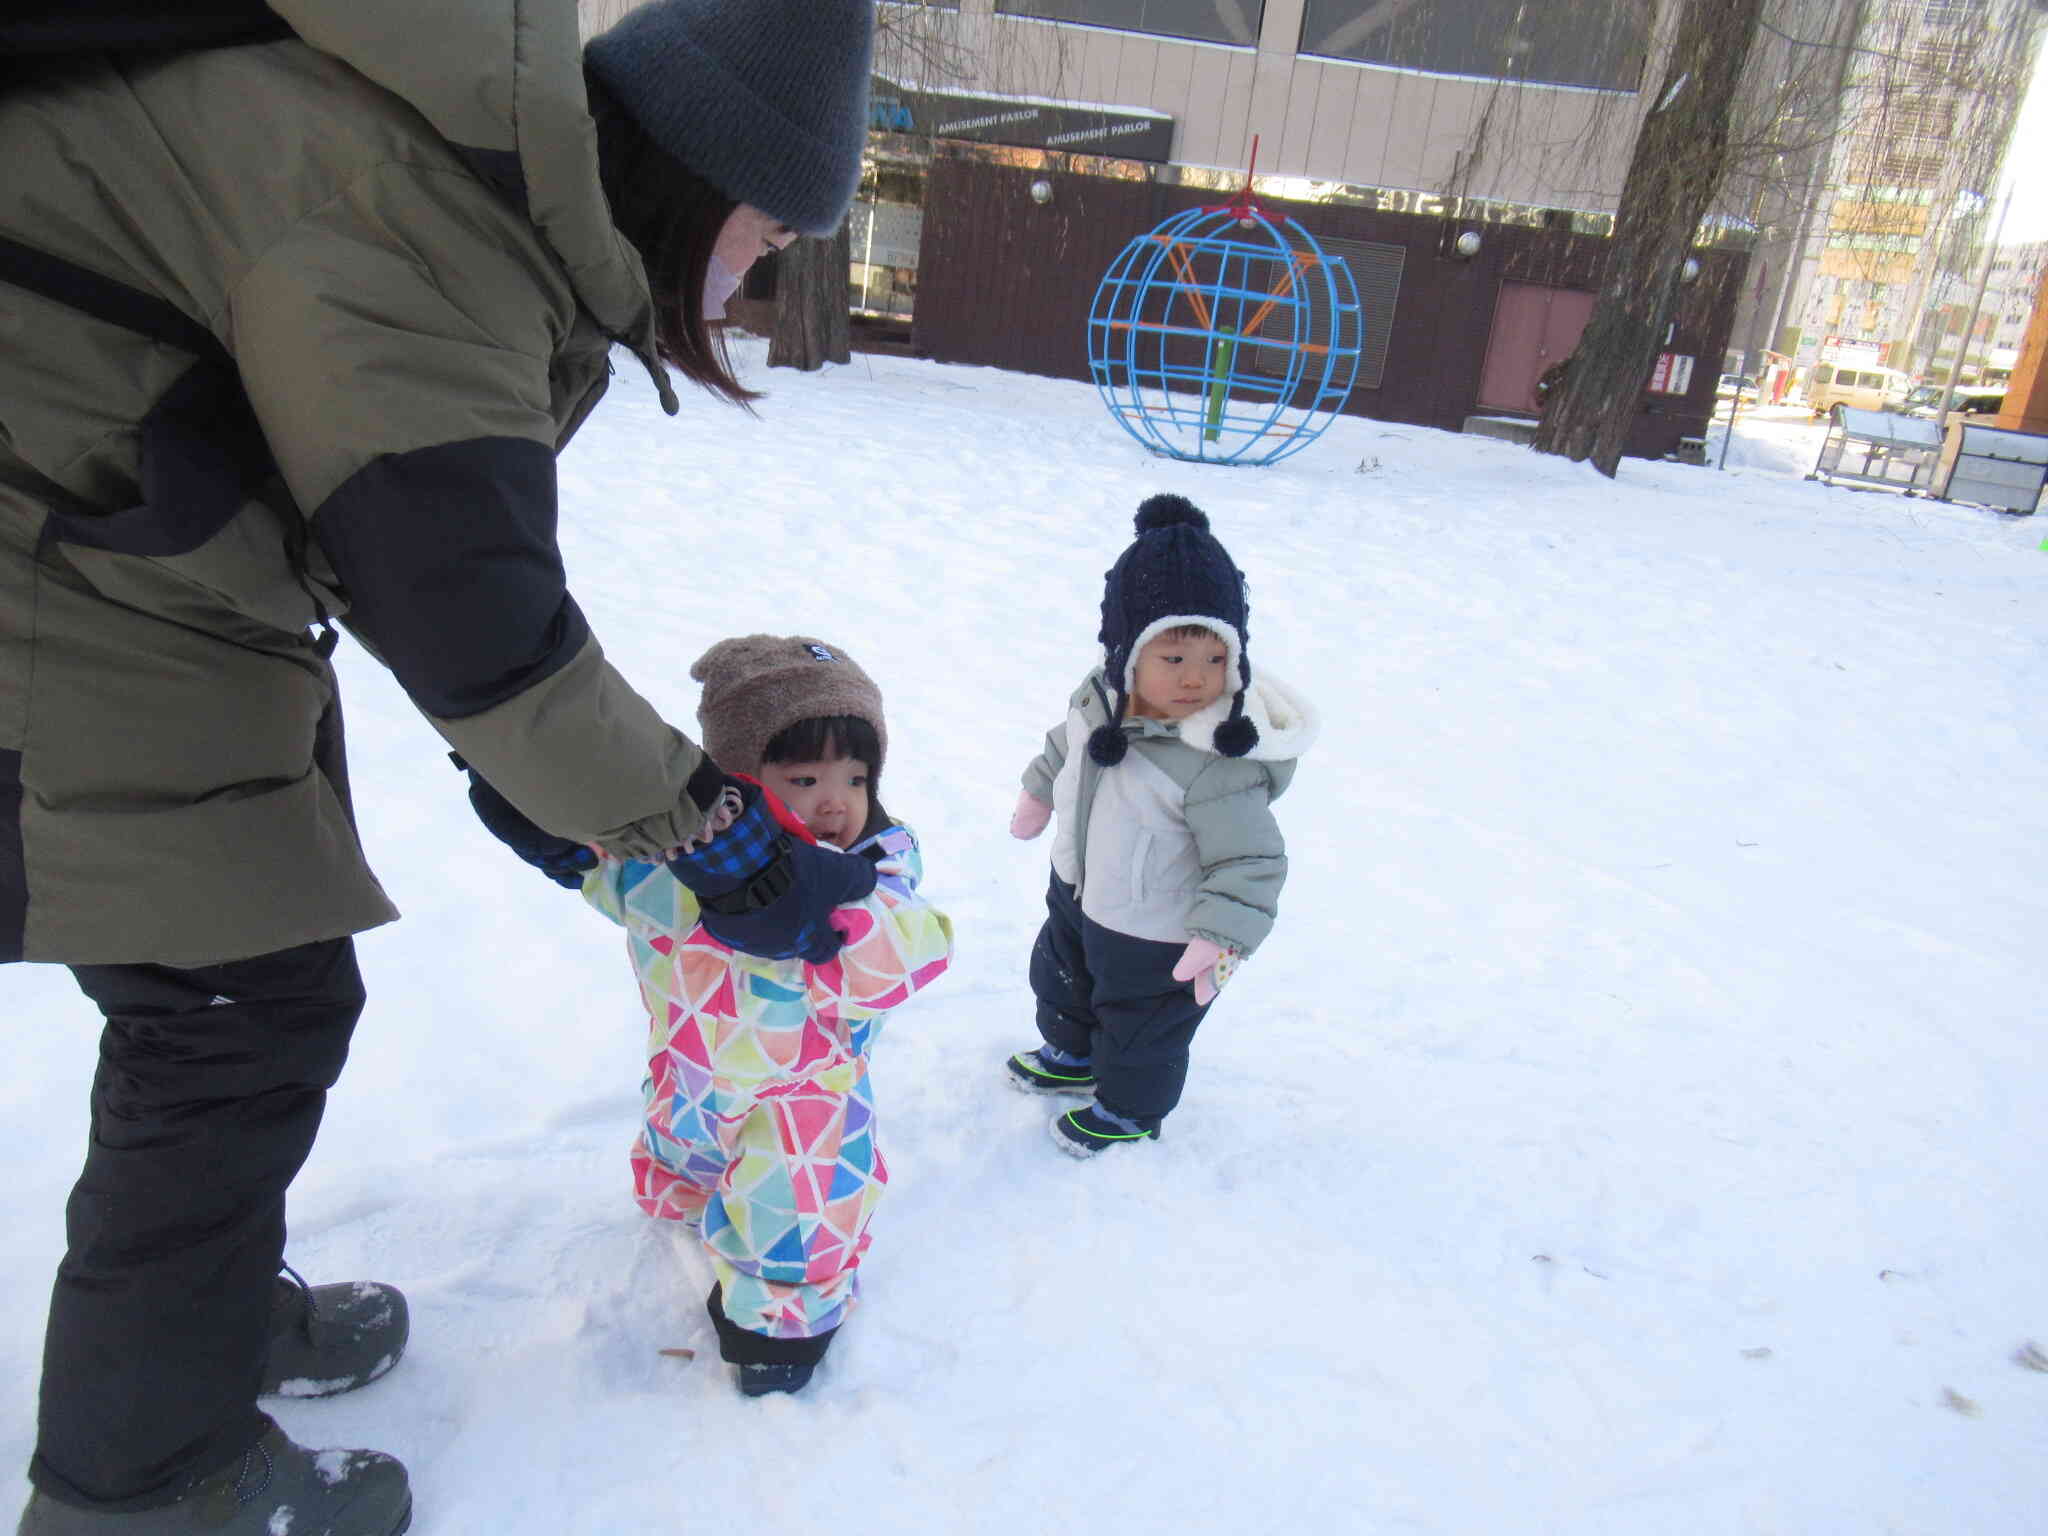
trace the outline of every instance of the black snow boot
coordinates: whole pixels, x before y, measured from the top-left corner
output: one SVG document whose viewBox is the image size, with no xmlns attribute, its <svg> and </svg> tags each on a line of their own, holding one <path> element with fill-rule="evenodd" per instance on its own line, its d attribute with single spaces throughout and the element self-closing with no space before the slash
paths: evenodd
<svg viewBox="0 0 2048 1536">
<path fill-rule="evenodd" d="M 1036 1049 L 1014 1053 L 1006 1062 L 1008 1079 L 1012 1086 L 1024 1091 L 1046 1094 L 1070 1094 L 1093 1096 L 1097 1081 L 1087 1060 L 1057 1059 L 1045 1046 Z"/>
<path fill-rule="evenodd" d="M 745 1363 L 737 1366 L 737 1380 L 740 1393 L 748 1398 L 780 1393 L 796 1393 L 808 1384 L 814 1372 L 815 1364 L 804 1362 L 781 1362 L 777 1363 Z"/>
<path fill-rule="evenodd" d="M 309 1450 L 295 1444 L 273 1423 L 255 1446 L 172 1505 L 114 1513 L 65 1504 L 39 1491 L 32 1494 L 18 1525 L 17 1536 L 279 1536 L 401 1536 L 411 1525 L 412 1500 L 405 1468 L 395 1459 L 377 1452 L 352 1450 Z"/>
<path fill-rule="evenodd" d="M 1127 1118 L 1108 1110 L 1098 1101 L 1058 1116 L 1050 1124 L 1051 1139 L 1061 1151 L 1080 1159 L 1090 1158 L 1113 1146 L 1130 1145 L 1161 1138 L 1157 1119 L 1148 1123 Z"/>
<path fill-rule="evenodd" d="M 261 1394 L 291 1397 L 326 1397 L 350 1391 L 384 1375 L 397 1363 L 409 1338 L 409 1313 L 404 1295 L 394 1287 L 374 1282 L 348 1282 L 310 1287 L 289 1267 L 276 1279 L 271 1309 L 269 1350 Z"/>
</svg>

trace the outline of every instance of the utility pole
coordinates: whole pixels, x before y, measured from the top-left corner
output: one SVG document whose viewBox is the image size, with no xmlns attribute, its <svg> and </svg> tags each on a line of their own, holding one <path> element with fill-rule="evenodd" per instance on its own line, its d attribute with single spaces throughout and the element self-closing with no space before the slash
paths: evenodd
<svg viewBox="0 0 2048 1536">
<path fill-rule="evenodd" d="M 1936 421 L 1938 434 L 1945 437 L 1948 417 L 1959 374 L 1975 328 L 2013 194 L 2013 186 L 2009 184 L 1987 248 L 1969 315 L 1949 371 Z"/>
</svg>

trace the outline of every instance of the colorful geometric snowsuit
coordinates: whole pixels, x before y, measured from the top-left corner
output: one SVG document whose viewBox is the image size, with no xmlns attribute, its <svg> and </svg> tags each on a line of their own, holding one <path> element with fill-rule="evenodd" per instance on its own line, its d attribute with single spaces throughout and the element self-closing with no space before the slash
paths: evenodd
<svg viewBox="0 0 2048 1536">
<path fill-rule="evenodd" d="M 869 1243 L 867 1225 L 889 1176 L 875 1140 L 868 1054 L 884 1014 L 936 979 L 951 963 L 952 922 L 916 894 L 923 865 L 913 836 L 896 825 L 850 850 L 880 857 L 875 892 L 833 914 L 847 942 L 831 962 L 765 959 L 731 950 L 699 926 L 697 899 L 661 864 L 608 860 L 585 879 L 585 898 L 628 931 L 629 951 L 650 1021 L 644 1126 L 632 1154 L 636 1200 L 650 1216 L 697 1224 L 717 1275 L 723 1315 L 742 1330 L 776 1339 L 815 1339 L 838 1327 L 857 1295 L 857 1266 Z"/>
</svg>

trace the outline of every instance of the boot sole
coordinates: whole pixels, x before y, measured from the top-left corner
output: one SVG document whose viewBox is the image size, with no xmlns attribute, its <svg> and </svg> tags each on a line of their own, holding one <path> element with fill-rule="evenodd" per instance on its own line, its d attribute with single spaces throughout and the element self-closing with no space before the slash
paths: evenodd
<svg viewBox="0 0 2048 1536">
<path fill-rule="evenodd" d="M 392 1371 L 403 1357 L 402 1352 L 386 1357 L 367 1374 L 323 1379 L 302 1376 L 287 1378 L 275 1384 L 265 1382 L 259 1392 L 259 1397 L 292 1400 L 314 1400 L 340 1396 L 360 1389 L 381 1379 Z"/>
<path fill-rule="evenodd" d="M 1054 1145 L 1063 1153 L 1076 1160 L 1088 1160 L 1100 1154 L 1106 1147 L 1098 1145 L 1085 1145 L 1074 1142 L 1060 1130 L 1058 1118 L 1048 1122 L 1048 1133 Z"/>
<path fill-rule="evenodd" d="M 1085 1086 L 1077 1085 L 1070 1086 L 1029 1082 L 1012 1074 L 1008 1076 L 1012 1087 L 1023 1093 L 1046 1097 L 1055 1096 L 1067 1096 L 1092 1099 L 1095 1093 L 1095 1088 L 1092 1082 Z"/>
</svg>

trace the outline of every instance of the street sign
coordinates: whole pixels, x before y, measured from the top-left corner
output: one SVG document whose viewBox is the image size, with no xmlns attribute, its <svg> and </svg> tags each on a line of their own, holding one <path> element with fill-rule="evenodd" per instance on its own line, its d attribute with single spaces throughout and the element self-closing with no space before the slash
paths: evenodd
<svg viewBox="0 0 2048 1536">
<path fill-rule="evenodd" d="M 1822 341 L 1818 360 L 1822 362 L 1876 365 L 1880 363 L 1883 348 L 1876 342 L 1829 336 Z"/>
<path fill-rule="evenodd" d="M 1648 386 L 1649 392 L 1683 395 L 1689 392 L 1695 361 L 1693 354 L 1660 353 L 1653 368 Z"/>
</svg>

